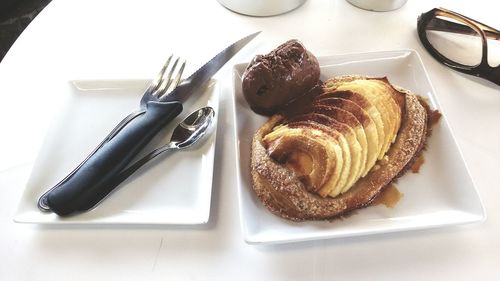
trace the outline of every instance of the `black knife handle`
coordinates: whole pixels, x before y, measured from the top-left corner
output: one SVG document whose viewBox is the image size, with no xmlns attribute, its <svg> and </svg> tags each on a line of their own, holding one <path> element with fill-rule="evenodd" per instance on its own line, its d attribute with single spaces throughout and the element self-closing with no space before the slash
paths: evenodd
<svg viewBox="0 0 500 281">
<path fill-rule="evenodd" d="M 52 189 L 46 194 L 47 204 L 51 211 L 61 216 L 66 216 L 78 212 L 86 211 L 94 206 L 110 193 L 117 186 L 110 183 L 114 180 L 113 179 L 151 140 L 165 125 L 179 115 L 182 110 L 182 104 L 178 102 L 148 102 L 145 113 L 135 118 L 104 144 L 89 158 L 69 177 Z"/>
</svg>

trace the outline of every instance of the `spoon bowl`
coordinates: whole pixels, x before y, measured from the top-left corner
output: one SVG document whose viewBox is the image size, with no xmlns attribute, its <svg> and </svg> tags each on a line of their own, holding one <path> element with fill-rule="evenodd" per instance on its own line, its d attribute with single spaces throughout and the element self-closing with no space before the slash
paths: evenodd
<svg viewBox="0 0 500 281">
<path fill-rule="evenodd" d="M 171 138 L 170 143 L 179 149 L 186 148 L 191 146 L 195 143 L 199 141 L 202 137 L 208 134 L 212 126 L 213 120 L 215 116 L 215 111 L 210 107 L 204 107 L 192 113 L 181 122 L 174 130 Z"/>
</svg>

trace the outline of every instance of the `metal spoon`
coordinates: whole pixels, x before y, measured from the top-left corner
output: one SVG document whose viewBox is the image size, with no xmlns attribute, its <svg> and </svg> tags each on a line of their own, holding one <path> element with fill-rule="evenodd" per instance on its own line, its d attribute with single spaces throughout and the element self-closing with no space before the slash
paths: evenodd
<svg viewBox="0 0 500 281">
<path fill-rule="evenodd" d="M 169 143 L 163 146 L 157 148 L 122 171 L 115 179 L 112 184 L 116 186 L 126 179 L 145 164 L 164 152 L 172 150 L 177 150 L 187 148 L 191 146 L 197 142 L 210 131 L 216 113 L 212 107 L 207 106 L 199 109 L 192 113 L 176 126 L 173 132 Z"/>
<path fill-rule="evenodd" d="M 113 179 L 112 179 L 107 188 L 108 190 L 112 190 L 125 180 L 145 164 L 164 152 L 188 148 L 200 140 L 204 136 L 208 134 L 211 130 L 215 116 L 215 112 L 213 108 L 206 106 L 192 113 L 176 126 L 173 132 L 169 143 L 155 149 L 137 161 L 123 170 Z M 46 203 L 46 197 L 42 196 L 39 201 L 39 206 L 42 211 L 50 211 Z M 94 205 L 93 208 L 100 204 L 109 194 Z"/>
<path fill-rule="evenodd" d="M 203 136 L 207 135 L 212 127 L 215 114 L 215 112 L 213 108 L 207 106 L 199 109 L 192 113 L 176 126 L 173 132 L 169 143 L 163 146 L 157 148 L 123 170 L 109 183 L 108 190 L 112 190 L 125 180 L 145 164 L 164 152 L 187 148 L 199 141 Z M 48 212 L 51 210 L 46 203 L 46 196 L 44 195 L 40 197 L 38 205 L 42 211 Z M 100 201 L 93 206 L 99 205 Z"/>
</svg>

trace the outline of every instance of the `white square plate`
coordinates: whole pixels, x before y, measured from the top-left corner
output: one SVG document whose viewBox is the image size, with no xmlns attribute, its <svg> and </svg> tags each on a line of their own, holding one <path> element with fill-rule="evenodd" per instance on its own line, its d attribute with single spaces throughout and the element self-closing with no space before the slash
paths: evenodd
<svg viewBox="0 0 500 281">
<path fill-rule="evenodd" d="M 241 225 L 245 241 L 249 243 L 279 243 L 355 236 L 430 228 L 483 221 L 485 214 L 483 207 L 460 151 L 444 116 L 433 129 L 433 133 L 428 143 L 428 148 L 424 153 L 425 161 L 418 174 L 408 173 L 397 181 L 397 188 L 404 195 L 393 209 L 381 205 L 373 206 L 356 211 L 352 216 L 342 220 L 326 221 L 293 222 L 282 219 L 269 212 L 256 197 L 251 186 L 250 165 L 250 154 L 252 135 L 267 119 L 252 112 L 244 99 L 241 90 L 241 77 L 247 64 L 241 64 L 234 67 L 233 75 L 235 104 L 235 116 L 239 181 L 239 198 Z M 391 83 L 401 86 L 427 98 L 432 108 L 440 109 L 426 72 L 418 54 L 412 50 L 403 50 L 367 53 L 339 55 L 318 58 L 321 68 L 321 79 L 325 80 L 333 76 L 355 74 L 381 77 L 386 75 Z"/>
<path fill-rule="evenodd" d="M 99 205 L 89 212 L 66 218 L 61 218 L 54 214 L 40 212 L 37 206 L 39 196 L 59 181 L 81 162 L 126 114 L 139 109 L 139 101 L 149 81 L 141 80 L 100 80 L 98 81 L 72 81 L 68 83 L 65 98 L 49 129 L 34 166 L 15 217 L 16 222 L 48 224 L 200 224 L 208 222 L 210 209 L 215 143 L 215 132 L 204 142 L 191 149 L 164 154 L 147 164 L 130 177 Z M 218 113 L 219 93 L 218 84 L 213 81 L 203 94 L 184 105 L 184 111 L 163 130 L 144 151 L 143 155 L 157 146 L 167 143 L 174 127 L 191 112 L 205 105 L 211 105 Z"/>
</svg>

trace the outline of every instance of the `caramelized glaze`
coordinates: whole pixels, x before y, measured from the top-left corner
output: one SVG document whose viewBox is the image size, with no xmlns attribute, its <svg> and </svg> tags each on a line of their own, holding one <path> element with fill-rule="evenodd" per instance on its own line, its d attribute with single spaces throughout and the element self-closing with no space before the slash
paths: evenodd
<svg viewBox="0 0 500 281">
<path fill-rule="evenodd" d="M 394 208 L 403 196 L 403 194 L 398 190 L 397 186 L 392 183 L 391 183 L 383 190 L 379 196 L 375 198 L 372 204 L 375 205 L 384 205 L 388 208 Z"/>
</svg>

